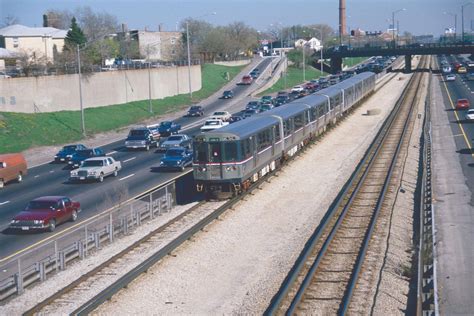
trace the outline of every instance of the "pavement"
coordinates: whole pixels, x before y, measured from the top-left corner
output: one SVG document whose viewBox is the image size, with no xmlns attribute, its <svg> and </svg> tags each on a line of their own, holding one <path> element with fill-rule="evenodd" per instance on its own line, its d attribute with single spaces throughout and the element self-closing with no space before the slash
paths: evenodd
<svg viewBox="0 0 474 316">
<path fill-rule="evenodd" d="M 433 187 L 434 209 L 436 224 L 437 254 L 437 276 L 439 295 L 440 314 L 451 315 L 472 315 L 474 310 L 474 249 L 473 245 L 474 237 L 474 206 L 472 202 L 472 193 L 468 186 L 468 180 L 463 169 L 467 157 L 457 150 L 456 139 L 463 136 L 454 132 L 450 116 L 452 112 L 451 106 L 443 97 L 439 77 L 435 77 L 432 86 L 432 112 L 433 170 L 434 180 Z M 472 160 L 470 166 L 474 165 Z"/>
</svg>

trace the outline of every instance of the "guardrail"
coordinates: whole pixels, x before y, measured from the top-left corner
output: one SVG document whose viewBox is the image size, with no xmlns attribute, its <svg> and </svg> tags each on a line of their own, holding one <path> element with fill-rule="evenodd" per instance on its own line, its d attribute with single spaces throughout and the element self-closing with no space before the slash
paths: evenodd
<svg viewBox="0 0 474 316">
<path fill-rule="evenodd" d="M 175 192 L 175 184 L 174 180 L 154 190 L 122 204 L 117 205 L 85 222 L 46 242 L 37 245 L 26 251 L 0 261 L 0 303 L 15 294 L 22 294 L 25 288 L 37 282 L 45 281 L 48 276 L 66 269 L 67 265 L 76 260 L 81 260 L 87 257 L 91 252 L 99 250 L 103 244 L 114 242 L 118 236 L 129 234 L 133 228 L 141 225 L 144 221 L 148 221 L 165 212 L 169 212 L 175 204 L 176 199 Z"/>
</svg>

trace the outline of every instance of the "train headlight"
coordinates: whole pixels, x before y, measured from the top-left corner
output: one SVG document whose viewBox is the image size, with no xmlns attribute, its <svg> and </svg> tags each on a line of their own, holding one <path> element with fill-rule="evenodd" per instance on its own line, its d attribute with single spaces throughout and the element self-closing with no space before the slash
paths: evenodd
<svg viewBox="0 0 474 316">
<path fill-rule="evenodd" d="M 206 167 L 198 167 L 198 171 L 203 172 L 205 172 L 207 170 Z"/>
<path fill-rule="evenodd" d="M 227 166 L 226 169 L 226 171 L 231 171 L 231 167 L 229 166 Z"/>
</svg>

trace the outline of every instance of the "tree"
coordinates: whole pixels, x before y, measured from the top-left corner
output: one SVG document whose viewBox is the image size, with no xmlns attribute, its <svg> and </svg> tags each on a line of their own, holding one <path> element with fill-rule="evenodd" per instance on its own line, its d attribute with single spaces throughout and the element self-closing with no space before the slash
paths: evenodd
<svg viewBox="0 0 474 316">
<path fill-rule="evenodd" d="M 85 35 L 89 41 L 94 41 L 103 39 L 106 36 L 117 32 L 119 28 L 119 24 L 116 17 L 110 14 L 106 13 L 94 13 L 90 7 L 80 7 L 75 10 L 75 14 L 83 31 Z"/>
<path fill-rule="evenodd" d="M 76 18 L 74 16 L 71 21 L 71 25 L 70 29 L 67 33 L 65 40 L 65 47 L 69 46 L 69 48 L 72 46 L 85 44 L 87 40 L 83 32 L 76 22 Z"/>
<path fill-rule="evenodd" d="M 47 25 L 43 25 L 43 26 L 52 27 L 65 30 L 69 28 L 71 20 L 73 16 L 73 15 L 70 11 L 64 10 L 62 11 L 49 9 L 51 10 L 47 10 L 45 14 L 46 18 Z"/>
<path fill-rule="evenodd" d="M 14 16 L 10 15 L 8 15 L 4 17 L 2 23 L 0 25 L 2 27 L 6 27 L 11 25 L 18 24 L 20 22 L 18 18 Z"/>
</svg>

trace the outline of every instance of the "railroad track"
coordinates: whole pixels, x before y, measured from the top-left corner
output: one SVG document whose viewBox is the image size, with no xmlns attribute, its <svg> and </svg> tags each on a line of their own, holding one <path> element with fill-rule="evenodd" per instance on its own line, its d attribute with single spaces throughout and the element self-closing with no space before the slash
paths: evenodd
<svg viewBox="0 0 474 316">
<path fill-rule="evenodd" d="M 307 243 L 297 261 L 268 307 L 265 314 L 331 314 L 361 313 L 357 306 L 350 305 L 360 276 L 369 245 L 380 213 L 387 207 L 386 195 L 396 184 L 392 177 L 400 150 L 412 125 L 410 122 L 414 115 L 412 110 L 420 98 L 420 88 L 423 72 L 418 72 L 413 75 L 398 102 L 363 159 L 352 176 L 339 195 L 321 224 Z M 418 68 L 428 67 L 427 58 L 422 58 Z"/>
</svg>

